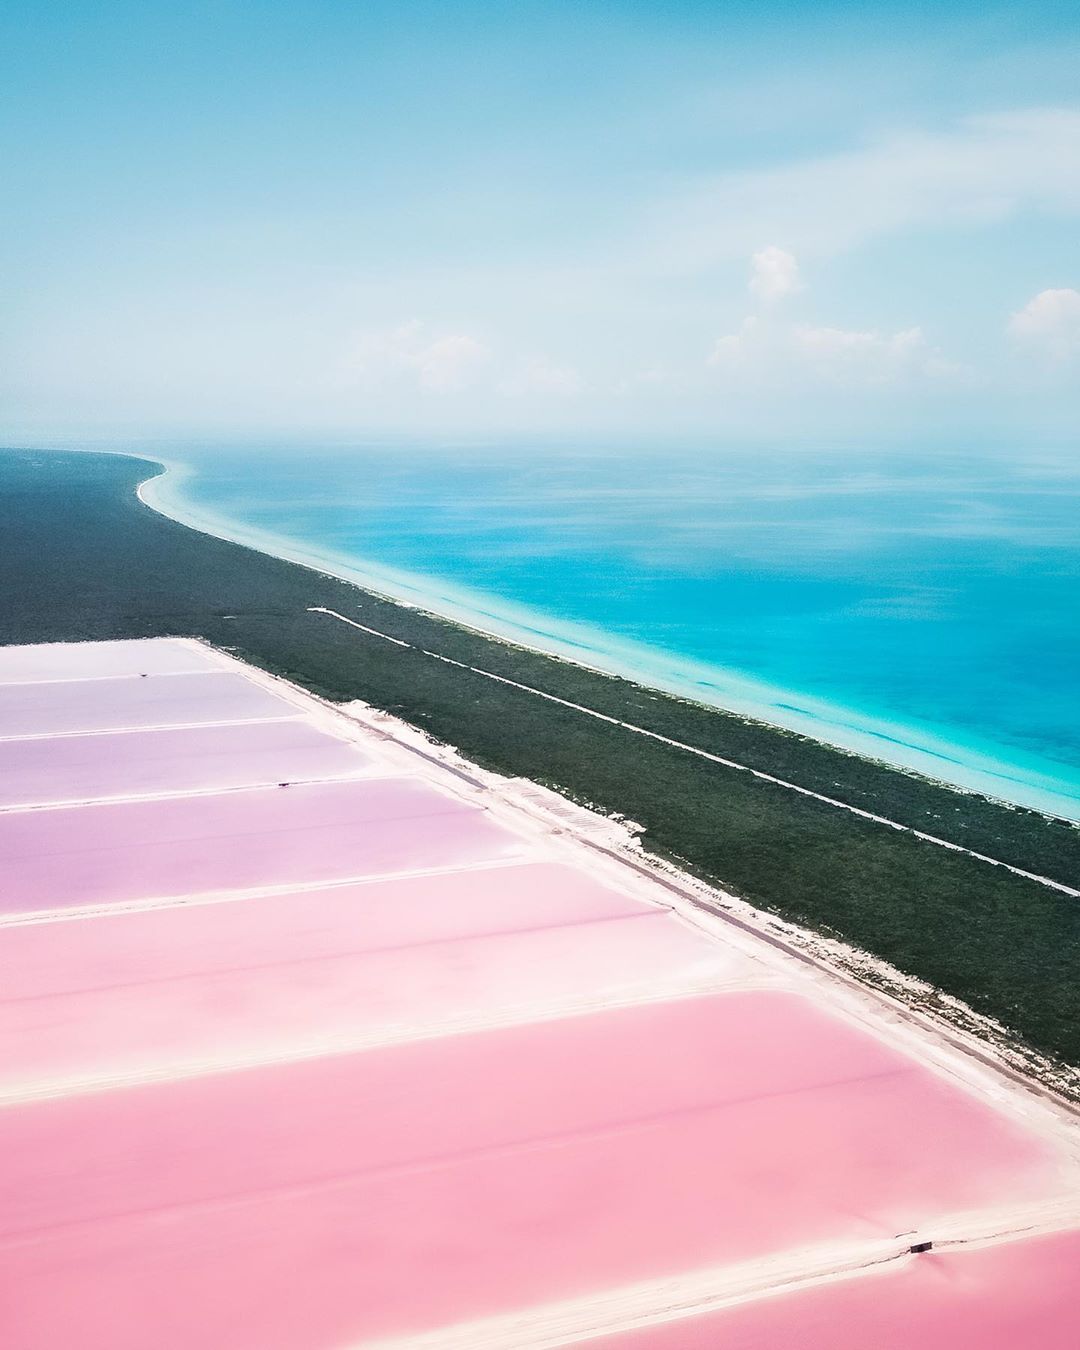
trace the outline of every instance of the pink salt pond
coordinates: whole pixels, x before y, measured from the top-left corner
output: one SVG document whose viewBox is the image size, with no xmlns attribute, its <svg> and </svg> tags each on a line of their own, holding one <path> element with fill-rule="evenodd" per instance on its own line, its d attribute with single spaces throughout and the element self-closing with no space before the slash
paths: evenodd
<svg viewBox="0 0 1080 1350">
<path fill-rule="evenodd" d="M 116 797 L 217 790 L 271 783 L 354 776 L 373 766 L 372 758 L 355 745 L 316 729 L 303 719 L 293 719 L 203 727 L 125 732 L 105 738 L 93 734 L 0 741 L 0 807 L 88 801 Z"/>
<path fill-rule="evenodd" d="M 246 790 L 233 793 L 0 813 L 0 864 L 9 880 L 0 899 L 0 913 L 14 913 L 235 890 L 307 884 L 504 858 L 521 851 L 517 839 L 492 823 L 483 811 L 414 779 L 344 781 Z"/>
<path fill-rule="evenodd" d="M 609 1013 L 34 1104 L 0 1115 L 0 1155 L 11 1170 L 1 1255 L 18 1297 L 20 1346 L 141 1347 L 167 1327 L 175 1345 L 212 1342 L 216 1326 L 232 1327 L 231 1343 L 270 1348 L 347 1345 L 447 1325 L 826 1241 L 885 1239 L 947 1213 L 1054 1194 L 1056 1162 L 1042 1146 L 956 1089 L 797 996 L 759 992 L 648 1004 Z M 68 1298 L 56 1299 L 55 1272 L 64 1271 Z M 132 1312 L 129 1290 L 138 1288 L 142 1316 Z"/>
<path fill-rule="evenodd" d="M 185 906 L 97 914 L 91 921 L 9 927 L 0 943 L 0 989 L 8 1001 L 176 980 L 203 974 L 398 950 L 472 938 L 594 923 L 666 912 L 622 893 L 569 866 L 532 862 L 412 877 L 329 886 L 199 906 L 197 916 Z M 710 942 L 709 948 L 726 954 L 727 949 Z"/>
<path fill-rule="evenodd" d="M 0 684 L 63 681 L 84 681 L 108 677 L 178 674 L 223 669 L 223 658 L 212 650 L 192 641 L 177 639 L 147 639 L 105 642 L 54 643 L 20 646 L 0 646 Z"/>
<path fill-rule="evenodd" d="M 507 1022 L 537 1020 L 596 1006 L 696 987 L 718 987 L 747 976 L 751 963 L 717 947 L 671 916 L 642 906 L 638 912 L 613 918 L 432 940 L 351 952 L 345 936 L 339 950 L 317 957 L 298 953 L 288 926 L 276 932 L 276 951 L 268 951 L 265 931 L 261 957 L 236 953 L 234 966 L 165 978 L 0 1003 L 0 1095 L 77 1090 L 133 1075 L 177 1077 L 256 1063 L 444 1034 Z M 380 898 L 390 899 L 394 883 L 381 888 L 384 896 L 359 896 L 353 924 L 359 929 Z M 249 924 L 261 923 L 260 900 L 226 907 L 243 909 Z M 203 907 L 200 917 L 212 917 L 224 906 Z M 439 888 L 436 879 L 428 879 L 433 900 Z"/>
<path fill-rule="evenodd" d="M 200 672 L 37 684 L 0 684 L 0 738 L 128 730 L 161 726 L 181 727 L 190 725 L 297 716 L 297 709 L 289 701 L 230 669 Z"/>
<path fill-rule="evenodd" d="M 518 1350 L 557 1303 L 606 1311 L 586 1328 L 598 1350 L 692 1350 L 787 1346 L 813 1349 L 1080 1344 L 1080 1319 L 1063 1289 L 1079 1254 L 1077 1235 L 911 1259 L 905 1265 L 614 1337 L 625 1290 L 672 1289 L 678 1281 L 835 1247 L 857 1255 L 942 1220 L 1043 1208 L 1072 1185 L 1060 1144 L 893 1047 L 883 1034 L 826 1011 L 827 984 L 804 997 L 765 949 L 712 937 L 671 911 L 660 888 L 600 879 L 544 827 L 486 809 L 428 760 L 388 778 L 380 742 L 335 737 L 332 715 L 195 643 L 158 641 L 0 650 L 0 1345 L 19 1350 L 191 1350 L 356 1350 L 391 1337 Z M 500 1340 L 483 1340 L 472 1323 L 509 1318 Z"/>
<path fill-rule="evenodd" d="M 796 1347 L 800 1350 L 913 1350 L 1074 1350 L 1080 1342 L 1077 1273 L 1080 1269 L 1080 1232 L 1073 1231 L 976 1249 L 923 1254 L 864 1276 L 742 1305 L 714 1314 L 582 1343 L 582 1350 L 761 1350 L 765 1347 Z"/>
</svg>

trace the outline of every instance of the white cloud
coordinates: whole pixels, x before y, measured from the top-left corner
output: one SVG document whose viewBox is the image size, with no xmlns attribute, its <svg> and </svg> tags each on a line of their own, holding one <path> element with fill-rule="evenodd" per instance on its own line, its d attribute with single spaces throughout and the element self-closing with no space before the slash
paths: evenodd
<svg viewBox="0 0 1080 1350">
<path fill-rule="evenodd" d="M 927 225 L 968 228 L 1007 219 L 1027 210 L 1070 216 L 1080 215 L 1080 174 L 1064 170 L 1080 162 L 1080 110 L 1071 108 L 1024 110 L 965 118 L 944 131 L 896 133 L 846 151 L 765 169 L 719 174 L 668 200 L 648 219 L 643 232 L 649 254 L 656 257 L 656 239 L 663 240 L 663 264 L 677 271 L 692 271 L 749 253 L 763 237 L 782 238 L 796 254 L 832 255 L 878 236 Z"/>
<path fill-rule="evenodd" d="M 799 270 L 797 261 L 793 254 L 776 246 L 768 246 L 752 254 L 752 276 L 749 284 L 751 292 L 765 302 L 776 301 L 800 289 Z"/>
<path fill-rule="evenodd" d="M 376 384 L 405 379 L 425 391 L 442 394 L 458 392 L 474 384 L 491 357 L 489 347 L 467 333 L 430 334 L 426 325 L 417 320 L 411 320 L 388 329 L 361 335 L 355 343 L 347 363 L 350 373 L 364 382 Z"/>
<path fill-rule="evenodd" d="M 736 331 L 716 339 L 706 363 L 724 376 L 761 386 L 824 385 L 870 388 L 921 378 L 935 379 L 965 374 L 963 368 L 944 359 L 927 341 L 919 326 L 888 333 L 797 323 L 774 323 L 749 315 Z"/>
<path fill-rule="evenodd" d="M 708 364 L 726 370 L 734 369 L 744 364 L 753 353 L 757 344 L 756 339 L 759 322 L 756 317 L 751 316 L 744 319 L 738 331 L 724 335 L 716 339 L 708 359 Z"/>
<path fill-rule="evenodd" d="M 488 361 L 489 353 L 485 345 L 467 334 L 452 334 L 434 340 L 421 351 L 417 363 L 421 385 L 427 389 L 440 392 L 449 392 L 457 390 L 472 382 L 477 372 Z"/>
<path fill-rule="evenodd" d="M 1054 362 L 1060 362 L 1080 353 L 1080 292 L 1072 288 L 1043 289 L 1022 308 L 1011 316 L 1008 329 L 1012 335 L 1030 348 L 1040 352 Z"/>
<path fill-rule="evenodd" d="M 799 324 L 792 333 L 795 352 L 812 368 L 826 378 L 837 382 L 888 383 L 904 375 L 934 373 L 929 363 L 931 355 L 921 328 L 916 326 L 889 334 L 882 334 L 875 330 L 848 330 Z"/>
<path fill-rule="evenodd" d="M 500 392 L 510 397 L 521 397 L 535 394 L 562 397 L 578 393 L 582 386 L 580 377 L 574 369 L 553 363 L 544 358 L 534 358 L 522 362 L 500 386 Z"/>
<path fill-rule="evenodd" d="M 827 384 L 870 387 L 895 383 L 908 377 L 942 377 L 965 373 L 962 367 L 949 362 L 927 344 L 922 328 L 915 326 L 885 334 L 875 329 L 848 329 L 780 318 L 770 304 L 802 287 L 796 257 L 772 245 L 753 253 L 751 291 L 769 306 L 745 317 L 737 330 L 716 338 L 706 364 L 720 372 L 758 385 Z"/>
</svg>

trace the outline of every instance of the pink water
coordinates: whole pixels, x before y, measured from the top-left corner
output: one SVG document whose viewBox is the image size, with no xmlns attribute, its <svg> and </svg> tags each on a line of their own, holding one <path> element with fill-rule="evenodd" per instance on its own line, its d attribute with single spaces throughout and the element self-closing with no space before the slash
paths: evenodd
<svg viewBox="0 0 1080 1350">
<path fill-rule="evenodd" d="M 164 674 L 48 684 L 0 684 L 0 737 L 51 735 L 168 726 L 297 716 L 297 707 L 241 674 L 232 671 L 210 670 L 204 673 Z"/>
<path fill-rule="evenodd" d="M 746 963 L 717 947 L 666 914 L 647 912 L 641 916 L 373 952 L 297 959 L 284 941 L 273 962 L 146 984 L 135 984 L 0 1004 L 0 1093 L 66 1085 L 131 1073 L 187 1074 L 244 1062 L 280 1058 L 402 1036 L 437 1036 L 449 1028 L 514 1018 L 535 1019 L 569 1008 L 649 995 L 657 987 L 683 988 L 694 981 L 719 985 L 745 974 Z"/>
<path fill-rule="evenodd" d="M 250 785 L 356 775 L 372 765 L 372 757 L 351 743 L 327 734 L 300 719 L 206 727 L 125 732 L 105 738 L 96 734 L 0 742 L 0 806 L 25 805 L 197 790 L 219 790 Z"/>
<path fill-rule="evenodd" d="M 257 789 L 213 796 L 102 804 L 0 814 L 0 864 L 6 877 L 0 912 L 12 913 L 237 889 L 324 882 L 394 871 L 499 859 L 521 851 L 517 839 L 491 822 L 483 811 L 415 780 L 349 781 Z"/>
<path fill-rule="evenodd" d="M 2 1264 L 17 1291 L 18 1344 L 126 1347 L 220 1343 L 257 1347 L 315 1347 L 452 1322 L 828 1239 L 891 1236 L 948 1210 L 1052 1193 L 1056 1172 L 1039 1146 L 996 1115 L 873 1040 L 790 995 L 747 993 L 642 1006 L 582 1018 L 29 1106 L 0 1116 L 0 1155 L 10 1172 Z M 69 1297 L 54 1298 L 60 1270 Z"/>
<path fill-rule="evenodd" d="M 495 933 L 505 933 L 665 911 L 626 896 L 569 867 L 548 863 L 529 863 L 488 869 L 349 884 L 279 895 L 265 895 L 201 908 L 197 922 L 181 907 L 98 915 L 91 921 L 15 927 L 6 931 L 0 944 L 0 991 L 9 1000 L 136 984 L 280 962 L 283 951 L 296 961 L 414 946 Z"/>
<path fill-rule="evenodd" d="M 0 646 L 0 683 L 95 679 L 104 677 L 176 673 L 223 669 L 221 658 L 211 651 L 186 642 L 172 639 L 148 639 L 111 642 L 60 643 L 22 646 Z"/>
<path fill-rule="evenodd" d="M 0 764 L 0 910 L 14 921 L 0 932 L 0 1342 L 17 1350 L 192 1350 L 344 1350 L 370 1340 L 528 1308 L 827 1242 L 893 1238 L 948 1213 L 1056 1198 L 1064 1184 L 1055 1151 L 990 1107 L 807 998 L 761 987 L 766 965 L 565 864 L 536 860 L 541 838 L 520 836 L 471 802 L 416 778 L 362 778 L 373 758 L 319 730 L 296 705 L 181 643 L 163 642 L 0 650 L 0 738 Z M 922 1259 L 906 1268 L 602 1343 L 605 1350 L 703 1350 L 707 1346 L 849 1350 L 1077 1344 L 1075 1308 L 1063 1291 L 1078 1256 L 1075 1239 Z M 154 794 L 156 799 L 25 810 L 27 804 Z"/>
<path fill-rule="evenodd" d="M 630 1334 L 588 1341 L 588 1350 L 768 1350 L 787 1346 L 801 1350 L 980 1350 L 1075 1350 L 1080 1343 L 1080 1233 L 1076 1231 L 973 1250 L 924 1254 L 900 1267 L 886 1268 L 879 1274 L 832 1284 Z"/>
</svg>

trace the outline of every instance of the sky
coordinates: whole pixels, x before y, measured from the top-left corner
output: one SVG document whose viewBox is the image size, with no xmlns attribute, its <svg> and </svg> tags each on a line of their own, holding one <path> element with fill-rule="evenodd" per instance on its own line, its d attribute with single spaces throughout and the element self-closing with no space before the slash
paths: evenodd
<svg viewBox="0 0 1080 1350">
<path fill-rule="evenodd" d="M 320 0 L 162 4 L 8 2 L 0 19 L 0 440 L 19 443 L 197 437 L 545 436 L 833 445 L 1075 445 L 1080 424 L 1080 11 L 1074 3 L 726 3 L 722 0 L 491 0 Z"/>
</svg>

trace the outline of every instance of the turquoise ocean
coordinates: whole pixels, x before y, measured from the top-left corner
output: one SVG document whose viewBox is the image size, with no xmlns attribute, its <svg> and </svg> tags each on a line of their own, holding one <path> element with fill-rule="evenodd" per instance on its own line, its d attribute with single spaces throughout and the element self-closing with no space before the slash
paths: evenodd
<svg viewBox="0 0 1080 1350">
<path fill-rule="evenodd" d="M 1080 457 L 1074 454 L 856 453 L 568 448 L 531 445 L 423 446 L 397 444 L 315 450 L 296 447 L 181 447 L 164 454 L 171 471 L 146 489 L 149 503 L 193 524 L 347 575 L 392 595 L 540 648 L 772 722 L 1005 799 L 1080 819 Z"/>
</svg>

